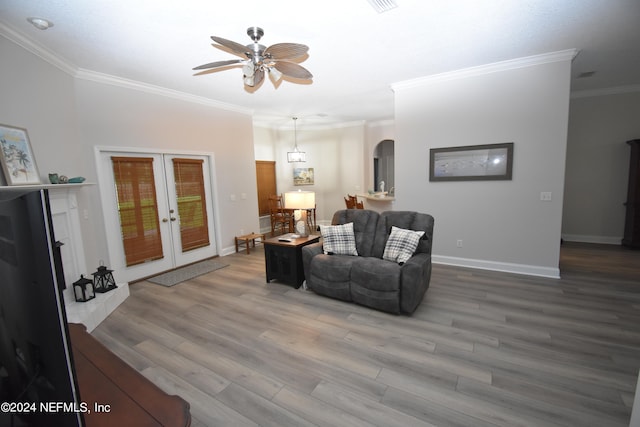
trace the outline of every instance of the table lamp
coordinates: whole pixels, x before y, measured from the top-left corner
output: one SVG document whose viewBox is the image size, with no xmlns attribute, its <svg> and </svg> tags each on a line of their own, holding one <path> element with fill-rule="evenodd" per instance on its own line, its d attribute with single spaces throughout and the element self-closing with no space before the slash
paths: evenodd
<svg viewBox="0 0 640 427">
<path fill-rule="evenodd" d="M 307 219 L 307 209 L 315 209 L 315 193 L 311 191 L 300 191 L 288 192 L 284 193 L 284 207 L 287 209 L 295 209 L 294 216 L 296 234 L 300 234 L 300 237 L 307 237 L 309 234 L 309 229 Z"/>
</svg>

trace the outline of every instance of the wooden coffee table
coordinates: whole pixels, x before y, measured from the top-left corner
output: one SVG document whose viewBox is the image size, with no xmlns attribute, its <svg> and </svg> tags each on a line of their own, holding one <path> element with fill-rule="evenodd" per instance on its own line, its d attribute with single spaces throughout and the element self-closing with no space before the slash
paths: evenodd
<svg viewBox="0 0 640 427">
<path fill-rule="evenodd" d="M 263 241 L 264 245 L 266 274 L 266 281 L 269 282 L 274 279 L 294 286 L 299 289 L 305 279 L 302 260 L 302 247 L 318 242 L 321 236 L 317 235 L 310 235 L 306 237 L 293 238 L 291 234 L 286 234 L 281 236 L 270 238 Z"/>
</svg>

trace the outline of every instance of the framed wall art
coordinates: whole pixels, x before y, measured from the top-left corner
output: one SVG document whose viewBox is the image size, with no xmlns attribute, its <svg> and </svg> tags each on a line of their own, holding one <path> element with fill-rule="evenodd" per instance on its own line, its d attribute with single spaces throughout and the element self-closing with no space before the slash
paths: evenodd
<svg viewBox="0 0 640 427">
<path fill-rule="evenodd" d="M 293 178 L 294 186 L 309 185 L 314 185 L 314 168 L 294 168 L 293 173 Z"/>
<path fill-rule="evenodd" d="M 430 160 L 429 181 L 457 181 L 480 180 L 511 180 L 512 176 L 514 143 L 505 143 L 443 148 L 430 149 Z"/>
<path fill-rule="evenodd" d="M 20 185 L 39 184 L 41 183 L 34 156 L 30 144 L 28 135 L 26 129 L 0 124 L 0 162 L 7 185 Z"/>
</svg>

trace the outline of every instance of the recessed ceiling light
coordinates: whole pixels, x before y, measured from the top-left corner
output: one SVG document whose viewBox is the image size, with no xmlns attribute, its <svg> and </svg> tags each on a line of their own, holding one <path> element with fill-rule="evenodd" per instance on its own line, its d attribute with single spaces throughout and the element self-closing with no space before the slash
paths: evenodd
<svg viewBox="0 0 640 427">
<path fill-rule="evenodd" d="M 30 17 L 26 20 L 32 24 L 32 25 L 41 30 L 46 30 L 50 28 L 54 25 L 51 21 L 48 20 L 43 18 L 34 17 Z"/>
</svg>

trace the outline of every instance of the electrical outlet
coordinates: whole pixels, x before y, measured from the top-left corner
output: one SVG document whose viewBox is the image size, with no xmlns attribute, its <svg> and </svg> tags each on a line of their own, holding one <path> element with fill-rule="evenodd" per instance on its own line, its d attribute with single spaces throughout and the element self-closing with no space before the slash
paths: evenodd
<svg viewBox="0 0 640 427">
<path fill-rule="evenodd" d="M 461 248 L 463 247 L 463 241 L 462 239 L 458 239 L 456 242 L 456 247 Z"/>
</svg>

